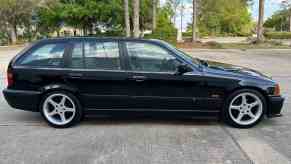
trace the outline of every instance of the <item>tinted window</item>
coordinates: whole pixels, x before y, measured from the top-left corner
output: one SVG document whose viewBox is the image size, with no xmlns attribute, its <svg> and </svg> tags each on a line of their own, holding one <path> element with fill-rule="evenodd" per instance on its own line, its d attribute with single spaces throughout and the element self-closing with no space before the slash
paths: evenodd
<svg viewBox="0 0 291 164">
<path fill-rule="evenodd" d="M 175 72 L 177 66 L 180 62 L 176 60 L 175 56 L 170 55 L 168 51 L 156 45 L 147 43 L 140 43 L 128 42 L 126 44 L 128 52 L 131 69 L 135 71 L 156 72 Z"/>
<path fill-rule="evenodd" d="M 83 47 L 82 42 L 77 42 L 73 44 L 72 55 L 71 67 L 74 68 L 84 68 L 83 57 Z"/>
<path fill-rule="evenodd" d="M 39 47 L 34 50 L 28 54 L 20 61 L 20 65 L 39 66 L 57 67 L 61 67 L 61 66 L 63 62 L 63 56 L 65 49 L 65 44 L 63 43 L 57 43 L 53 44 L 46 44 Z"/>
<path fill-rule="evenodd" d="M 114 42 L 85 42 L 84 48 L 85 56 L 85 62 L 86 68 L 93 69 L 99 69 L 114 70 L 118 70 L 120 69 L 119 52 L 118 43 Z"/>
</svg>

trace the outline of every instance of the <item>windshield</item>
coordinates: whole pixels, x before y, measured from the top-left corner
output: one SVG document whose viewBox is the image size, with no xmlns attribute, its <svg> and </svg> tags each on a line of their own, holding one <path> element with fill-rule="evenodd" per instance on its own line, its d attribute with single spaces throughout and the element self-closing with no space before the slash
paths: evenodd
<svg viewBox="0 0 291 164">
<path fill-rule="evenodd" d="M 192 60 L 193 63 L 198 65 L 201 64 L 199 59 L 192 56 L 176 48 L 175 48 L 177 52 L 178 50 L 179 55 L 180 55 L 188 60 Z"/>
<path fill-rule="evenodd" d="M 192 56 L 178 49 L 172 45 L 164 41 L 160 41 L 162 42 L 169 48 L 173 50 L 179 54 L 180 56 L 186 60 L 191 60 L 193 63 L 194 64 L 200 65 L 201 63 L 199 59 Z"/>
</svg>

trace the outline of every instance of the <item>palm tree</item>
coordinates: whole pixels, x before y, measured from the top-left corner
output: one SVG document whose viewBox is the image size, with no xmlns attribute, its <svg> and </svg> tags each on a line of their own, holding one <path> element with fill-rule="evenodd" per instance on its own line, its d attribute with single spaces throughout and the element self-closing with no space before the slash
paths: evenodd
<svg viewBox="0 0 291 164">
<path fill-rule="evenodd" d="M 129 14 L 128 0 L 124 0 L 124 13 L 125 25 L 126 37 L 130 37 L 130 29 L 131 31 L 130 27 Z"/>
<path fill-rule="evenodd" d="M 133 16 L 133 37 L 138 38 L 140 34 L 139 19 L 140 5 L 140 1 L 138 0 L 133 0 L 133 13 L 134 11 Z"/>
<path fill-rule="evenodd" d="M 263 35 L 263 29 L 264 13 L 264 8 L 265 0 L 259 0 L 259 15 L 258 19 L 257 32 L 257 40 L 258 42 L 262 42 L 264 38 Z"/>
<path fill-rule="evenodd" d="M 152 23 L 152 31 L 155 31 L 157 25 L 156 24 L 157 22 L 156 17 L 157 19 L 156 13 L 157 15 L 157 0 L 153 0 L 153 8 Z"/>
<path fill-rule="evenodd" d="M 197 0 L 193 0 L 193 14 L 192 29 L 192 42 L 196 42 L 197 38 L 196 32 L 197 22 Z"/>
</svg>

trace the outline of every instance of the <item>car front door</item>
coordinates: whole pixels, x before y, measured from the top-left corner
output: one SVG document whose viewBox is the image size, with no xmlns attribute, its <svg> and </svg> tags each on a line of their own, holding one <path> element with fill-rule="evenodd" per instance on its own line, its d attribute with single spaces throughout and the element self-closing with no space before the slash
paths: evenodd
<svg viewBox="0 0 291 164">
<path fill-rule="evenodd" d="M 123 70 L 123 55 L 119 48 L 120 46 L 118 41 L 108 40 L 84 39 L 85 40 L 73 41 L 71 44 L 71 52 L 69 56 L 69 62 L 68 67 L 70 71 L 68 74 L 67 81 L 76 88 L 80 93 L 81 101 L 87 110 L 104 109 L 117 109 L 128 108 L 129 102 L 129 96 L 130 88 L 126 82 L 128 78 L 128 73 Z"/>
<path fill-rule="evenodd" d="M 131 41 L 123 43 L 127 52 L 130 77 L 130 83 L 134 92 L 133 93 L 133 98 L 135 101 L 134 106 L 138 109 L 155 110 L 159 109 L 164 110 L 200 110 L 203 106 L 203 97 L 205 97 L 203 77 L 200 71 L 196 70 L 180 75 L 176 74 L 177 65 L 185 64 L 182 60 L 177 58 L 172 52 L 165 48 L 153 43 L 145 42 L 129 42 Z"/>
</svg>

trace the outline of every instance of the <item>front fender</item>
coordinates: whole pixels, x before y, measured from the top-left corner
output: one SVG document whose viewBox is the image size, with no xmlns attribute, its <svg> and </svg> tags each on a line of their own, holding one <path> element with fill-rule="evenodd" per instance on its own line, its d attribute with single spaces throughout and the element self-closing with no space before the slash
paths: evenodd
<svg viewBox="0 0 291 164">
<path fill-rule="evenodd" d="M 251 88 L 258 88 L 256 89 L 263 91 L 266 96 L 268 95 L 272 95 L 274 91 L 275 83 L 270 83 L 262 82 L 258 83 L 257 81 L 246 81 L 242 80 L 244 81 L 240 81 L 239 85 L 242 87 Z"/>
</svg>

